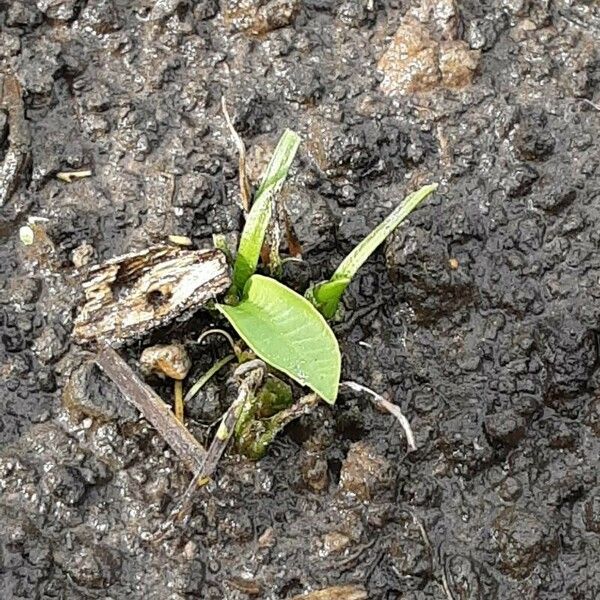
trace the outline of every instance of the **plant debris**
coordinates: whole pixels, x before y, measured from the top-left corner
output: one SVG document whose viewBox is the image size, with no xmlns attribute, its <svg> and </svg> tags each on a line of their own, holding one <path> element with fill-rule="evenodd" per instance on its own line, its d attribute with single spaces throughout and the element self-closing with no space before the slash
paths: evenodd
<svg viewBox="0 0 600 600">
<path fill-rule="evenodd" d="M 58 172 L 55 177 L 61 181 L 68 183 L 72 183 L 75 180 L 85 178 L 92 176 L 92 171 L 88 169 L 86 170 L 75 171 L 69 172 Z"/>
<path fill-rule="evenodd" d="M 243 141 L 235 129 L 227 109 L 226 100 L 224 96 L 221 99 L 222 111 L 227 125 L 238 152 L 238 161 L 239 180 L 241 200 L 241 205 L 246 214 L 250 209 L 251 203 L 252 189 L 247 175 L 246 162 L 246 150 Z"/>
<path fill-rule="evenodd" d="M 99 342 L 117 346 L 128 339 L 138 337 L 183 315 L 196 310 L 227 289 L 230 283 L 229 271 L 224 254 L 218 250 L 187 250 L 171 246 L 155 246 L 143 251 L 116 257 L 90 269 L 83 284 L 86 300 L 77 317 L 73 333 L 75 341 L 82 344 Z"/>
<path fill-rule="evenodd" d="M 256 391 L 262 382 L 266 371 L 266 364 L 259 359 L 255 359 L 239 366 L 234 373 L 234 377 L 239 385 L 237 397 L 224 414 L 218 429 L 209 448 L 201 469 L 190 486 L 192 490 L 210 478 L 216 469 L 217 464 L 234 432 L 236 423 L 246 402 L 253 398 Z"/>
<path fill-rule="evenodd" d="M 28 126 L 26 121 L 21 87 L 16 77 L 11 74 L 6 74 L 2 81 L 0 97 L 0 108 L 8 111 L 8 149 L 0 166 L 0 207 L 8 200 L 18 185 L 20 174 L 24 170 L 28 157 L 30 142 L 30 135 Z"/>
<path fill-rule="evenodd" d="M 355 391 L 367 393 L 374 403 L 379 407 L 393 415 L 398 420 L 404 431 L 407 441 L 409 452 L 416 451 L 417 447 L 412 429 L 408 420 L 401 411 L 399 407 L 391 402 L 390 402 L 369 388 L 355 382 L 347 381 L 340 384 L 343 385 Z"/>
<path fill-rule="evenodd" d="M 366 591 L 362 586 L 350 585 L 342 585 L 340 586 L 334 586 L 307 594 L 298 595 L 293 597 L 292 600 L 367 600 L 368 596 Z"/>
<path fill-rule="evenodd" d="M 158 432 L 165 441 L 181 459 L 189 470 L 195 473 L 203 470 L 207 457 L 206 450 L 182 424 L 168 408 L 161 398 L 147 385 L 143 383 L 121 356 L 113 348 L 105 348 L 95 358 L 96 363 L 117 386 L 126 399 L 130 402 L 140 411 L 142 415 Z"/>
<path fill-rule="evenodd" d="M 217 431 L 200 466 L 186 490 L 166 521 L 162 525 L 154 540 L 160 541 L 176 521 L 180 521 L 186 518 L 191 509 L 194 496 L 198 488 L 209 482 L 228 443 L 233 435 L 236 423 L 246 402 L 252 401 L 258 388 L 262 382 L 266 371 L 266 364 L 258 358 L 241 364 L 234 373 L 234 377 L 238 385 L 238 395 L 223 416 Z"/>
</svg>

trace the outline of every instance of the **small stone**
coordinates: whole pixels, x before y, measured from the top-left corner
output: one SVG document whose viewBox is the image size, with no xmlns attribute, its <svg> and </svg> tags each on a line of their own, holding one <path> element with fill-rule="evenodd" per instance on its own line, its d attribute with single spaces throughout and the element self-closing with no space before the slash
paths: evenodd
<svg viewBox="0 0 600 600">
<path fill-rule="evenodd" d="M 185 559 L 189 561 L 193 560 L 198 554 L 198 549 L 197 544 L 190 540 L 184 547 L 182 553 Z"/>
<path fill-rule="evenodd" d="M 378 492 L 390 486 L 392 480 L 388 461 L 376 453 L 372 447 L 363 442 L 356 442 L 351 447 L 341 469 L 340 486 L 344 492 L 354 495 L 362 500 L 369 500 Z"/>
<path fill-rule="evenodd" d="M 331 532 L 324 535 L 323 540 L 323 551 L 328 555 L 339 553 L 343 552 L 351 543 L 351 539 L 347 536 L 339 532 Z"/>
<path fill-rule="evenodd" d="M 192 241 L 189 237 L 182 235 L 173 235 L 168 235 L 168 240 L 173 244 L 179 246 L 185 247 L 189 247 L 193 245 Z"/>
<path fill-rule="evenodd" d="M 26 225 L 19 228 L 19 237 L 22 244 L 26 246 L 29 246 L 33 244 L 35 240 L 35 235 L 33 229 L 28 225 Z"/>
<path fill-rule="evenodd" d="M 492 440 L 500 442 L 508 446 L 516 446 L 526 433 L 526 420 L 512 410 L 505 410 L 485 417 L 484 422 L 485 431 Z"/>
<path fill-rule="evenodd" d="M 74 266 L 78 269 L 90 263 L 90 261 L 94 258 L 95 254 L 95 250 L 93 246 L 87 242 L 85 240 L 81 245 L 75 248 L 72 252 L 71 256 L 71 260 Z"/>
<path fill-rule="evenodd" d="M 37 0 L 36 4 L 38 9 L 48 17 L 53 19 L 62 20 L 69 20 L 73 18 L 76 7 L 78 3 L 78 0 Z"/>
<path fill-rule="evenodd" d="M 442 76 L 442 82 L 445 87 L 454 89 L 466 87 L 471 84 L 473 77 L 478 65 L 479 59 L 479 52 L 470 49 L 468 45 L 462 41 L 453 41 L 444 43 L 440 46 L 439 65 Z"/>
<path fill-rule="evenodd" d="M 140 358 L 141 371 L 146 375 L 153 373 L 164 375 L 170 378 L 178 380 L 183 380 L 187 375 L 191 367 L 191 361 L 184 347 L 180 344 L 171 344 L 167 345 L 157 345 L 145 349 Z"/>
<path fill-rule="evenodd" d="M 263 549 L 270 548 L 274 546 L 276 542 L 275 533 L 273 528 L 269 527 L 260 535 L 257 541 L 258 547 Z"/>
<path fill-rule="evenodd" d="M 234 31 L 245 31 L 254 35 L 262 35 L 274 30 L 290 25 L 296 17 L 300 7 L 300 0 L 225 0 L 222 10 L 225 23 Z"/>
</svg>

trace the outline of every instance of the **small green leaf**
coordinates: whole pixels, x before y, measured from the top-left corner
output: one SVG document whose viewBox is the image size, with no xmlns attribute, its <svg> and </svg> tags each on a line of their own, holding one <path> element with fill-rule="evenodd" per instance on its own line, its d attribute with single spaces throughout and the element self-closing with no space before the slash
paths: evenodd
<svg viewBox="0 0 600 600">
<path fill-rule="evenodd" d="M 335 315 L 341 298 L 346 288 L 358 270 L 375 250 L 410 214 L 424 199 L 437 189 L 437 183 L 424 186 L 408 196 L 404 200 L 394 211 L 361 242 L 351 252 L 338 267 L 329 281 L 322 282 L 310 289 L 307 295 L 323 315 L 327 318 L 331 318 Z"/>
<path fill-rule="evenodd" d="M 281 137 L 276 147 L 270 162 L 264 174 L 251 209 L 249 213 L 240 238 L 238 251 L 233 270 L 233 292 L 239 296 L 248 278 L 252 276 L 256 270 L 265 235 L 272 212 L 273 198 L 283 184 L 296 153 L 301 139 L 294 131 L 286 130 Z"/>
<path fill-rule="evenodd" d="M 338 343 L 330 327 L 313 305 L 300 295 L 273 279 L 256 274 L 248 279 L 241 302 L 236 306 L 217 304 L 217 308 L 228 320 L 242 338 L 259 357 L 273 367 L 283 372 L 302 385 L 308 386 L 330 404 L 334 403 L 337 396 L 341 367 L 341 357 Z"/>
</svg>

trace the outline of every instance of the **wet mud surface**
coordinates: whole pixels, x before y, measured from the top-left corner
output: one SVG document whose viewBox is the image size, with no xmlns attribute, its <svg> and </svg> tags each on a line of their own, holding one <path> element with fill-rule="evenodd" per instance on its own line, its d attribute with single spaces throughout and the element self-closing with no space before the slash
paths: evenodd
<svg viewBox="0 0 600 600">
<path fill-rule="evenodd" d="M 0 0 L 0 63 L 4 82 L 13 75 L 21 86 L 26 132 L 17 140 L 9 107 L 0 110 L 0 158 L 7 169 L 17 164 L 10 196 L 0 209 L 0 585 L 2 598 L 289 599 L 303 592 L 336 585 L 362 585 L 372 599 L 592 599 L 600 594 L 600 6 L 592 1 Z M 251 175 L 257 177 L 281 132 L 293 127 L 304 139 L 284 195 L 304 251 L 304 263 L 287 263 L 285 281 L 302 290 L 309 281 L 328 275 L 343 255 L 408 192 L 432 180 L 441 183 L 436 193 L 362 270 L 345 298 L 346 319 L 336 327 L 343 353 L 343 378 L 366 384 L 396 402 L 412 422 L 418 451 L 408 454 L 399 425 L 365 398 L 343 391 L 334 409 L 325 405 L 287 428 L 257 464 L 228 455 L 218 470 L 218 481 L 197 497 L 191 521 L 156 544 L 150 539 L 181 495 L 190 478 L 171 451 L 69 339 L 80 295 L 75 264 L 94 262 L 163 241 L 168 233 L 188 235 L 198 247 L 209 247 L 213 231 L 234 239 L 241 226 L 236 156 L 219 104 L 225 93 L 235 126 L 246 142 Z M 203 441 L 228 400 L 224 376 L 187 407 L 190 429 Z M 212 322 L 202 313 L 186 324 L 162 330 L 123 349 L 132 367 L 150 342 L 189 342 Z M 228 350 L 218 338 L 191 350 L 193 380 Z M 18 230 L 32 216 L 40 220 L 41 233 L 31 247 L 19 242 Z M 60 171 L 92 170 L 92 176 L 69 183 L 55 178 Z M 148 380 L 167 399 L 173 390 L 157 379 Z M 11 149 L 26 153 L 8 165 Z"/>
</svg>

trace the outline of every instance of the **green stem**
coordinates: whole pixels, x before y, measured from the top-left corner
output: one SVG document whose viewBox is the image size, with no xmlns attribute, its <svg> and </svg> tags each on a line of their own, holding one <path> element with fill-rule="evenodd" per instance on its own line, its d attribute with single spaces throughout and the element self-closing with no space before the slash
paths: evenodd
<svg viewBox="0 0 600 600">
<path fill-rule="evenodd" d="M 184 404 L 190 401 L 219 370 L 230 362 L 235 358 L 235 354 L 230 354 L 219 360 L 214 364 L 210 368 L 207 372 L 196 381 L 186 394 L 183 400 Z"/>
</svg>

